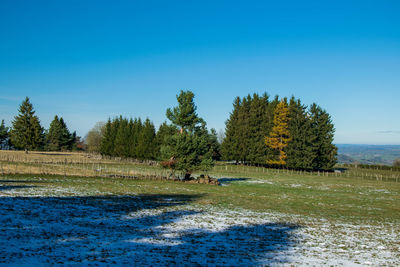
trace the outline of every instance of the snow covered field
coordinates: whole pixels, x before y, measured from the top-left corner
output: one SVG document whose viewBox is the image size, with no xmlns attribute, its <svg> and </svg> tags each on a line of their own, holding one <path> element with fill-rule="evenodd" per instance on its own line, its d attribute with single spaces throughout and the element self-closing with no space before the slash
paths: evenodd
<svg viewBox="0 0 400 267">
<path fill-rule="evenodd" d="M 80 192 L 72 188 L 38 186 L 34 184 L 14 185 L 13 181 L 4 181 L 0 182 L 0 265 L 62 265 L 166 265 L 206 265 L 210 266 L 233 265 L 237 266 L 272 265 L 312 265 L 316 266 L 325 265 L 373 265 L 400 266 L 400 227 L 396 224 L 367 225 L 339 224 L 324 220 L 277 213 L 255 212 L 242 209 L 229 209 L 208 205 L 198 205 L 191 202 L 199 196 L 193 195 L 135 195 L 113 196 L 93 194 L 84 191 Z"/>
</svg>

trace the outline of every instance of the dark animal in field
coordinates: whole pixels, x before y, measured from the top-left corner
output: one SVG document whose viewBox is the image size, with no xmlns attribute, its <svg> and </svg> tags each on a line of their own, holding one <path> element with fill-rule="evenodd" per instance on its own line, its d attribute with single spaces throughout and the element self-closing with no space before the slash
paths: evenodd
<svg viewBox="0 0 400 267">
<path fill-rule="evenodd" d="M 171 159 L 161 162 L 161 165 L 166 168 L 168 168 L 172 170 L 175 165 L 177 162 L 174 157 L 169 158 Z"/>
</svg>

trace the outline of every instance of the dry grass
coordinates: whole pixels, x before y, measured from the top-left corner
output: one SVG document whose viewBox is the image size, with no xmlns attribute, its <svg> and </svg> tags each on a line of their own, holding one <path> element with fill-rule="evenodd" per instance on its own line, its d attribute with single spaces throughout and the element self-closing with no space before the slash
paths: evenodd
<svg viewBox="0 0 400 267">
<path fill-rule="evenodd" d="M 62 163 L 66 162 L 71 163 L 84 163 L 82 162 L 89 163 L 98 162 L 102 157 L 91 154 L 76 152 L 53 152 L 31 151 L 27 153 L 23 151 L 0 150 L 0 161 L 14 162 L 27 163 Z"/>
<path fill-rule="evenodd" d="M 75 152 L 42 152 L 32 151 L 27 154 L 23 151 L 0 151 L 0 174 L 48 174 L 70 176 L 83 176 L 87 177 L 102 176 L 138 176 L 165 177 L 169 175 L 169 171 L 163 169 L 155 162 L 143 162 L 131 159 L 113 158 L 103 158 L 99 155 Z M 269 168 L 250 166 L 225 164 L 221 162 L 216 165 L 208 174 L 217 177 L 263 177 L 272 175 L 301 176 L 315 176 L 356 179 L 384 181 L 400 182 L 400 172 L 398 171 L 349 168 L 344 173 L 328 172 L 306 172 L 302 171 L 271 169 Z"/>
<path fill-rule="evenodd" d="M 153 166 L 145 162 L 117 158 L 111 159 L 105 159 L 98 155 L 74 152 L 40 152 L 34 151 L 27 153 L 23 151 L 0 151 L 0 174 L 48 174 L 70 176 L 82 176 L 89 177 L 105 175 L 132 176 L 140 175 L 141 176 L 166 176 L 167 172 L 155 165 Z"/>
</svg>

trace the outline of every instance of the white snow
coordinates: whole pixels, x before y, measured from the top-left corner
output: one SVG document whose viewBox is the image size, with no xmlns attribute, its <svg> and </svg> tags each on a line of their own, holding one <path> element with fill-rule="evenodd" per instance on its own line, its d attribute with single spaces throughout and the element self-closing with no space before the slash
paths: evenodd
<svg viewBox="0 0 400 267">
<path fill-rule="evenodd" d="M 400 266 L 399 236 L 400 230 L 399 225 L 386 223 L 381 225 L 353 224 L 336 224 L 328 221 L 285 214 L 262 212 L 256 212 L 240 209 L 229 209 L 212 206 L 197 206 L 190 203 L 190 198 L 168 195 L 150 196 L 146 195 L 116 196 L 89 194 L 72 188 L 38 187 L 28 185 L 19 187 L 3 185 L 0 191 L 0 265 L 137 265 L 173 265 L 250 266 L 259 265 L 310 266 L 331 265 L 336 266 L 379 265 Z"/>
</svg>

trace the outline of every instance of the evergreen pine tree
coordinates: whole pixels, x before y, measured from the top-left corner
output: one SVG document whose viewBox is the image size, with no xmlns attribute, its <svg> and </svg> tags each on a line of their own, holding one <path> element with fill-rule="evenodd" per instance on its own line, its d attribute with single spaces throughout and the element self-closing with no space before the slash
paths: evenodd
<svg viewBox="0 0 400 267">
<path fill-rule="evenodd" d="M 74 141 L 74 137 L 70 132 L 63 118 L 61 116 L 59 121 L 61 127 L 60 146 L 60 150 L 65 151 L 70 150 L 72 149 L 72 145 Z"/>
<path fill-rule="evenodd" d="M 69 150 L 73 151 L 77 151 L 81 149 L 79 147 L 81 140 L 80 142 L 80 138 L 81 137 L 77 136 L 77 134 L 75 130 L 71 135 L 71 137 L 69 147 L 70 147 Z"/>
<path fill-rule="evenodd" d="M 62 117 L 60 118 L 56 115 L 51 123 L 46 135 L 46 150 L 53 151 L 63 151 L 72 150 L 72 147 L 75 141 L 76 133 L 75 135 L 70 133 Z"/>
<path fill-rule="evenodd" d="M 270 164 L 281 165 L 285 165 L 287 156 L 284 150 L 287 146 L 290 140 L 288 127 L 289 117 L 289 111 L 287 103 L 285 100 L 281 100 L 277 106 L 274 113 L 273 126 L 272 130 L 269 135 L 270 136 L 265 137 L 265 144 L 269 147 L 279 152 L 278 160 L 274 159 L 269 159 L 267 162 Z"/>
<path fill-rule="evenodd" d="M 135 145 L 133 142 L 133 141 L 135 137 L 135 127 L 134 122 L 132 118 L 130 118 L 128 123 L 129 139 L 127 143 L 128 147 L 127 146 L 128 152 L 128 154 L 130 158 L 135 158 L 136 151 Z"/>
<path fill-rule="evenodd" d="M 141 133 L 142 133 L 143 125 L 141 118 L 135 118 L 134 122 L 133 126 L 134 124 L 133 132 L 134 134 L 132 138 L 133 145 L 132 149 L 133 149 L 132 153 L 133 153 L 135 158 L 140 158 L 144 152 L 142 152 L 142 148 L 143 149 L 139 144 Z"/>
<path fill-rule="evenodd" d="M 240 137 L 239 139 L 239 109 L 241 105 L 241 99 L 238 97 L 236 97 L 233 103 L 233 110 L 230 114 L 229 118 L 226 122 L 225 133 L 225 137 L 221 145 L 221 150 L 223 160 L 235 160 L 237 163 L 240 159 L 239 150 Z"/>
<path fill-rule="evenodd" d="M 251 98 L 249 94 L 247 97 L 243 98 L 243 99 L 239 108 L 238 134 L 239 140 L 238 149 L 239 147 L 239 157 L 240 161 L 245 162 L 249 161 L 250 157 L 249 158 L 250 150 L 250 137 L 251 139 L 250 130 L 250 116 L 249 118 L 250 110 Z"/>
<path fill-rule="evenodd" d="M 212 151 L 208 145 L 209 137 L 204 120 L 197 115 L 196 111 L 196 107 L 193 100 L 195 95 L 190 91 L 181 91 L 177 98 L 178 102 L 178 106 L 172 109 L 167 109 L 166 116 L 172 123 L 180 128 L 179 132 L 173 135 L 168 141 L 166 145 L 162 146 L 161 150 L 163 159 L 167 160 L 171 158 L 177 160 L 173 167 L 174 169 L 185 173 L 185 178 L 189 178 L 191 173 L 195 170 L 207 171 L 212 168 L 214 163 L 212 159 Z"/>
<path fill-rule="evenodd" d="M 155 143 L 155 158 L 159 159 L 161 158 L 161 154 L 160 150 L 162 145 L 166 146 L 168 143 L 168 139 L 179 131 L 178 127 L 174 125 L 170 124 L 172 125 L 167 124 L 167 122 L 163 122 L 159 127 L 158 131 L 157 131 L 154 143 Z"/>
<path fill-rule="evenodd" d="M 270 121 L 266 120 L 266 114 L 268 110 L 268 106 L 270 105 L 267 93 L 260 97 L 258 94 L 254 94 L 250 104 L 249 125 L 249 134 L 250 136 L 248 144 L 249 149 L 248 156 L 248 160 L 253 164 L 265 164 L 266 160 L 266 156 L 268 152 L 268 148 L 264 142 L 264 137 L 266 132 L 270 132 L 272 127 L 272 118 Z"/>
<path fill-rule="evenodd" d="M 9 136 L 8 127 L 5 126 L 4 120 L 2 120 L 0 127 L 0 149 L 5 149 L 9 147 Z"/>
<path fill-rule="evenodd" d="M 115 139 L 114 146 L 114 152 L 115 156 L 122 157 L 128 157 L 129 155 L 129 147 L 128 143 L 130 135 L 128 125 L 128 120 L 120 116 L 119 121 L 119 125 Z"/>
<path fill-rule="evenodd" d="M 195 95 L 190 91 L 182 91 L 182 89 L 180 93 L 181 94 L 177 95 L 178 106 L 173 108 L 172 110 L 169 108 L 167 109 L 166 114 L 167 118 L 174 124 L 181 127 L 182 130 L 187 131 L 193 132 L 196 127 L 201 127 L 205 123 L 203 119 L 197 116 L 196 107 L 193 100 Z"/>
<path fill-rule="evenodd" d="M 151 150 L 150 146 L 152 146 L 152 144 L 148 143 L 152 138 L 150 133 L 149 130 L 151 131 L 150 125 L 146 125 L 146 120 L 144 123 L 140 123 L 140 128 L 138 129 L 137 142 L 136 150 L 137 156 L 140 159 L 146 159 L 148 154 L 149 150 Z M 150 134 L 150 136 L 146 135 Z"/>
<path fill-rule="evenodd" d="M 35 112 L 31 103 L 30 102 L 28 97 L 22 102 L 19 108 L 19 113 L 14 119 L 12 123 L 12 128 L 10 132 L 10 138 L 12 143 L 14 147 L 18 149 L 33 150 L 39 150 L 43 148 L 44 142 L 44 130 L 40 124 L 39 117 L 35 116 Z"/>
<path fill-rule="evenodd" d="M 46 150 L 51 151 L 59 151 L 61 147 L 61 141 L 62 131 L 61 127 L 62 127 L 59 119 L 57 115 L 56 115 L 50 125 L 49 129 L 46 134 Z"/>
<path fill-rule="evenodd" d="M 274 124 L 274 114 L 277 106 L 280 102 L 279 97 L 280 96 L 276 95 L 273 100 L 269 102 L 266 108 L 266 112 L 264 113 L 263 120 L 263 129 L 266 129 L 263 133 L 264 143 L 262 144 L 266 147 L 266 152 L 265 156 L 266 160 L 264 163 L 267 163 L 267 161 L 273 159 L 275 154 L 276 154 L 276 150 L 271 148 L 271 147 L 265 145 L 265 133 L 269 133 L 272 131 Z"/>
<path fill-rule="evenodd" d="M 297 100 L 293 97 L 291 97 L 289 105 L 289 114 L 290 120 L 288 126 L 289 131 L 291 139 L 286 149 L 287 159 L 287 167 L 294 169 L 299 169 L 308 170 L 312 169 L 312 163 L 316 155 L 314 154 L 312 149 L 314 141 L 311 126 L 311 121 L 306 110 L 308 108 L 301 104 L 300 100 Z"/>
<path fill-rule="evenodd" d="M 115 117 L 112 122 L 111 133 L 111 139 L 110 137 L 111 143 L 111 150 L 112 148 L 111 152 L 110 150 L 111 156 L 117 156 L 116 152 L 115 154 L 116 141 L 117 133 L 119 129 L 120 123 L 121 123 L 120 118 L 116 117 Z"/>
<path fill-rule="evenodd" d="M 211 128 L 211 129 L 208 135 L 209 135 L 208 142 L 209 149 L 212 151 L 212 159 L 215 160 L 220 160 L 221 158 L 221 146 L 218 141 L 218 136 L 216 130 L 213 128 Z"/>
<path fill-rule="evenodd" d="M 312 168 L 315 170 L 331 170 L 337 162 L 337 147 L 333 144 L 334 134 L 335 130 L 333 125 L 329 114 L 324 110 L 320 107 L 314 103 L 310 106 L 310 111 L 312 126 L 313 138 L 314 136 L 313 145 L 313 152 L 315 156 L 312 163 Z"/>
<path fill-rule="evenodd" d="M 138 142 L 138 157 L 141 159 L 154 159 L 155 157 L 155 150 L 156 146 L 155 141 L 155 130 L 154 126 L 149 119 L 146 119 L 139 135 Z"/>
</svg>

